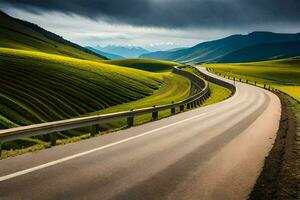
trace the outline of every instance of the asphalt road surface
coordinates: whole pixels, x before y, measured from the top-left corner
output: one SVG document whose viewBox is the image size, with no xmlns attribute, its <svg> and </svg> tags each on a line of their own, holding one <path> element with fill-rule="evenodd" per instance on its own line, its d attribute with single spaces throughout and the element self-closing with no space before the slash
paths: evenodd
<svg viewBox="0 0 300 200">
<path fill-rule="evenodd" d="M 112 199 L 133 200 L 156 199 L 172 199 L 196 200 L 203 199 L 246 199 L 252 188 L 262 168 L 264 160 L 273 144 L 279 124 L 281 107 L 279 99 L 272 93 L 255 87 L 240 83 L 236 83 L 237 91 L 234 96 L 222 102 L 183 113 L 164 119 L 110 134 L 74 143 L 34 152 L 0 161 L 0 199 L 97 199 L 101 200 Z"/>
</svg>

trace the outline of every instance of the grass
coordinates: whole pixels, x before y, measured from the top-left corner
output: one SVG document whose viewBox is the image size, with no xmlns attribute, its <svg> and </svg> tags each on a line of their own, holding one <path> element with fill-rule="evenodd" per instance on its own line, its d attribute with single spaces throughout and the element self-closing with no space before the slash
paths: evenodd
<svg viewBox="0 0 300 200">
<path fill-rule="evenodd" d="M 0 48 L 0 120 L 0 129 L 26 125 L 75 117 L 121 111 L 170 103 L 173 101 L 179 101 L 188 97 L 190 88 L 190 81 L 167 70 L 151 72 L 99 62 L 78 59 L 46 53 L 5 48 Z M 49 144 L 41 143 L 41 141 L 47 141 L 47 138 L 39 137 L 32 140 L 24 139 L 2 145 L 4 149 L 40 148 Z M 60 133 L 59 134 L 62 143 L 68 142 L 73 140 L 77 137 L 87 137 L 84 135 L 90 131 L 87 129 L 81 129 Z M 122 128 L 125 124 L 125 120 L 110 123 L 103 126 L 106 131 L 116 128 Z M 141 116 L 135 120 L 136 125 L 150 119 L 150 116 Z M 154 66 L 152 64 L 153 69 L 159 65 L 157 60 Z M 147 64 L 146 60 L 142 60 L 142 63 Z M 151 66 L 152 61 L 151 61 L 147 66 Z M 162 63 L 166 67 L 167 63 Z M 168 66 L 173 66 L 173 62 Z M 165 114 L 161 112 L 161 117 Z"/>
<path fill-rule="evenodd" d="M 233 77 L 239 77 L 237 78 L 247 79 L 252 82 L 256 81 L 257 83 L 262 84 L 267 84 L 284 92 L 292 96 L 298 100 L 300 100 L 300 57 L 296 57 L 294 58 L 285 59 L 277 60 L 260 62 L 246 63 L 240 63 L 218 64 L 205 64 L 206 67 L 213 68 L 216 72 Z"/>
</svg>

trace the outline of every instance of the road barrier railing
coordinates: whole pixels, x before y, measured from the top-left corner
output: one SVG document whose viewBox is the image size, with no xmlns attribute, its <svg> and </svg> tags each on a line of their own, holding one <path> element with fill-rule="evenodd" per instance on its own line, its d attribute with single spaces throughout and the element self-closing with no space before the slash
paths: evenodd
<svg viewBox="0 0 300 200">
<path fill-rule="evenodd" d="M 285 92 L 273 87 L 272 86 L 265 83 L 259 83 L 256 81 L 252 81 L 252 82 L 247 79 L 244 80 L 244 82 L 243 81 L 243 79 L 234 77 L 227 75 L 227 76 L 223 74 L 219 73 L 215 71 L 211 68 L 207 68 L 208 71 L 215 74 L 220 76 L 226 78 L 236 81 L 238 81 L 242 83 L 245 83 L 251 85 L 265 89 L 276 93 L 281 93 L 288 96 L 292 99 L 299 104 L 300 104 L 300 101 L 294 97 Z"/>
<path fill-rule="evenodd" d="M 56 121 L 37 124 L 7 129 L 0 130 L 0 157 L 1 155 L 1 145 L 5 142 L 16 140 L 18 139 L 50 134 L 50 140 L 51 146 L 55 145 L 57 140 L 56 136 L 57 132 L 71 130 L 76 128 L 87 127 L 91 126 L 91 135 L 93 136 L 100 132 L 101 123 L 119 119 L 127 118 L 127 123 L 128 127 L 133 126 L 134 122 L 134 117 L 141 115 L 148 114 L 152 114 L 152 120 L 158 119 L 158 112 L 170 109 L 171 110 L 171 114 L 175 114 L 178 107 L 180 112 L 184 111 L 185 109 L 189 109 L 194 108 L 201 105 L 210 95 L 210 90 L 207 82 L 199 77 L 195 75 L 180 69 L 176 67 L 173 68 L 173 73 L 187 77 L 195 86 L 199 88 L 199 92 L 182 101 L 177 102 L 173 102 L 167 105 L 155 106 L 147 108 L 138 109 L 127 111 L 108 114 L 90 116 Z"/>
</svg>

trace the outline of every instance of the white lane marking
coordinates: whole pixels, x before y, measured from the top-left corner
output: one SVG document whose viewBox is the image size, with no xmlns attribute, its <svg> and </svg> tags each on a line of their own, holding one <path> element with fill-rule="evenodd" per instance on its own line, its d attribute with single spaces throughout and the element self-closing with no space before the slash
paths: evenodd
<svg viewBox="0 0 300 200">
<path fill-rule="evenodd" d="M 10 174 L 0 177 L 0 182 L 10 179 L 36 171 L 45 168 L 73 159 L 98 151 L 112 147 L 141 137 L 151 134 L 151 133 L 159 131 L 170 127 L 176 125 L 181 124 L 190 120 L 192 120 L 200 117 L 204 115 L 210 114 L 219 110 L 212 110 L 212 111 L 200 114 L 196 116 L 191 117 L 165 126 L 146 132 L 129 138 L 125 139 L 106 145 L 90 150 L 70 156 L 53 161 L 40 165 L 30 168 L 23 170 Z"/>
</svg>

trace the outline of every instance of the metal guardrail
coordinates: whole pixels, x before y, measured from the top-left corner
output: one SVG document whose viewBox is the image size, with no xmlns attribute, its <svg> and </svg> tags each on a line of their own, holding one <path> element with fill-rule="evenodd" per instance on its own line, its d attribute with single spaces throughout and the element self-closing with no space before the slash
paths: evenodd
<svg viewBox="0 0 300 200">
<path fill-rule="evenodd" d="M 279 89 L 272 87 L 271 88 L 271 85 L 267 85 L 269 84 L 253 81 L 251 82 L 250 80 L 246 79 L 243 81 L 243 79 L 234 77 L 228 75 L 224 75 L 220 73 L 218 73 L 211 68 L 207 68 L 208 71 L 225 78 L 231 79 L 231 80 L 235 81 L 248 84 L 251 85 L 262 88 L 268 90 L 272 92 L 278 92 L 284 94 L 288 96 L 292 99 L 299 104 L 300 104 L 300 101 L 294 97 L 283 91 Z"/>
<path fill-rule="evenodd" d="M 147 114 L 152 114 L 152 120 L 158 119 L 158 112 L 164 110 L 171 109 L 171 113 L 174 114 L 176 113 L 176 107 L 179 107 L 180 112 L 184 111 L 185 107 L 188 109 L 196 107 L 200 105 L 209 97 L 210 93 L 208 83 L 199 77 L 195 75 L 185 71 L 181 70 L 174 66 L 173 73 L 181 75 L 186 77 L 190 79 L 192 83 L 195 86 L 201 89 L 201 91 L 191 96 L 185 100 L 178 102 L 173 102 L 170 104 L 139 109 L 128 111 L 99 115 L 77 118 L 70 119 L 44 123 L 25 126 L 1 130 L 0 131 L 0 157 L 1 155 L 1 144 L 8 141 L 12 141 L 17 139 L 30 137 L 35 136 L 50 134 L 50 139 L 51 145 L 56 145 L 56 133 L 60 131 L 64 131 L 82 127 L 92 126 L 91 133 L 92 136 L 96 134 L 100 131 L 100 123 L 101 123 L 118 119 L 127 118 L 127 123 L 129 127 L 133 126 L 134 118 L 135 116 Z"/>
</svg>

